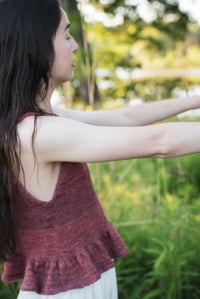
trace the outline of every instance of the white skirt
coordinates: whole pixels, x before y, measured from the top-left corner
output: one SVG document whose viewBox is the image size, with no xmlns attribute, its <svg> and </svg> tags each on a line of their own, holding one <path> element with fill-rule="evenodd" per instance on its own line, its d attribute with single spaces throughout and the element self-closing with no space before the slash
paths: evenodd
<svg viewBox="0 0 200 299">
<path fill-rule="evenodd" d="M 81 288 L 69 290 L 65 292 L 63 292 L 53 295 L 41 295 L 34 292 L 24 291 L 20 291 L 18 296 L 17 299 L 117 299 L 118 297 L 117 288 L 116 275 L 115 268 L 113 268 L 101 274 L 101 278 L 94 283 L 88 286 Z"/>
</svg>

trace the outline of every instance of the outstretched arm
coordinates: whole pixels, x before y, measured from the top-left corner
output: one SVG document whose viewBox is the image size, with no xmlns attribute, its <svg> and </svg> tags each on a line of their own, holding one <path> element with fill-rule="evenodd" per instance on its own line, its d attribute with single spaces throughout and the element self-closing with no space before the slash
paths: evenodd
<svg viewBox="0 0 200 299">
<path fill-rule="evenodd" d="M 96 125 L 109 126 L 141 126 L 153 123 L 154 122 L 162 120 L 169 117 L 188 110 L 200 108 L 200 96 L 192 96 L 187 98 L 181 98 L 169 99 L 155 102 L 140 104 L 142 105 L 127 106 L 117 109 L 110 110 L 88 111 L 80 111 L 69 109 L 62 108 L 58 107 L 53 107 L 53 111 L 60 116 L 69 118 L 90 124 Z"/>
<path fill-rule="evenodd" d="M 35 136 L 35 150 L 38 160 L 45 163 L 62 161 L 81 162 L 98 162 L 137 158 L 154 157 L 173 157 L 200 152 L 200 122 L 170 123 L 136 127 L 107 127 L 90 125 L 64 118 L 51 116 L 38 117 L 37 124 L 37 132 Z M 31 148 L 33 125 L 34 127 L 34 117 L 25 120 L 26 125 L 19 125 L 20 140 L 27 140 L 27 133 L 29 135 L 29 148 Z M 22 151 L 26 152 L 27 141 L 24 145 L 22 141 Z"/>
</svg>

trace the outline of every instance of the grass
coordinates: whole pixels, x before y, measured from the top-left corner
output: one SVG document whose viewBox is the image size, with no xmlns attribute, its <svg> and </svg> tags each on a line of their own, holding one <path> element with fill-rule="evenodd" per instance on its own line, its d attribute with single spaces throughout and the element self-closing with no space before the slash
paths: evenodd
<svg viewBox="0 0 200 299">
<path fill-rule="evenodd" d="M 116 262 L 118 275 L 119 293 L 120 299 L 195 299 L 200 298 L 199 284 L 200 280 L 199 268 L 200 264 L 199 252 L 200 242 L 200 202 L 199 191 L 200 171 L 198 166 L 200 162 L 199 154 L 188 157 L 164 160 L 160 159 L 134 160 L 90 165 L 93 180 L 107 216 L 114 224 L 128 245 L 129 253 L 127 257 Z"/>
</svg>

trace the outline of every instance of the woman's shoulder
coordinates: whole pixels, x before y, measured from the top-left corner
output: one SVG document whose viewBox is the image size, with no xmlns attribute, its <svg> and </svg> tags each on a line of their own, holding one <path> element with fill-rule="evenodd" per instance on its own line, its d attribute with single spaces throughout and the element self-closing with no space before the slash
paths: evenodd
<svg viewBox="0 0 200 299">
<path fill-rule="evenodd" d="M 48 128 L 49 119 L 50 117 L 52 121 L 52 116 L 56 117 L 55 116 L 55 114 L 50 114 L 40 115 L 34 112 L 29 112 L 24 114 L 19 118 L 19 120 L 17 126 L 17 131 L 19 146 L 21 153 L 22 157 L 31 155 L 32 158 L 34 152 L 36 155 L 38 160 L 40 160 L 39 152 L 38 148 L 40 148 L 40 144 L 38 144 L 37 139 L 38 141 L 37 136 L 40 131 L 41 124 L 46 126 L 46 123 Z M 45 142 L 45 138 L 41 138 L 41 142 Z"/>
</svg>

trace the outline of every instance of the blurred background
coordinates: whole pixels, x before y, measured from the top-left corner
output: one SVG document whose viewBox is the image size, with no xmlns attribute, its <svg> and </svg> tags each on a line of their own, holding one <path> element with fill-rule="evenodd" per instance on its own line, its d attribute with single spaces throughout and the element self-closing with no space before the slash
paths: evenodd
<svg viewBox="0 0 200 299">
<path fill-rule="evenodd" d="M 68 105 L 77 100 L 93 106 L 93 108 L 106 103 L 117 105 L 121 105 L 128 102 L 135 103 L 142 101 L 155 100 L 178 95 L 185 95 L 189 92 L 198 91 L 200 79 L 200 66 L 199 62 L 200 52 L 199 44 L 200 40 L 200 1 L 178 0 L 105 0 L 83 0 L 79 1 L 73 0 L 61 0 L 63 5 L 67 11 L 72 24 L 71 32 L 78 42 L 80 48 L 76 55 L 76 68 L 71 90 L 66 83 L 65 90 L 61 91 Z"/>
<path fill-rule="evenodd" d="M 52 100 L 76 109 L 110 109 L 122 106 L 126 104 L 132 105 L 177 96 L 183 97 L 196 93 L 200 93 L 200 0 L 80 0 L 61 0 L 62 4 L 68 14 L 72 24 L 70 32 L 79 43 L 80 48 L 76 55 L 76 67 L 73 81 L 65 84 L 54 93 Z M 107 216 L 114 224 L 124 239 L 129 249 L 129 255 L 121 260 L 116 261 L 119 290 L 119 299 L 200 299 L 200 254 L 200 156 L 196 154 L 186 157 L 165 159 L 139 159 L 98 164 L 94 163 L 89 165 L 93 182 Z M 0 299 L 16 299 L 20 283 L 5 285 L 0 282 Z M 200 110 L 185 113 L 169 119 L 167 121 L 193 120 L 198 121 L 200 116 Z"/>
</svg>

